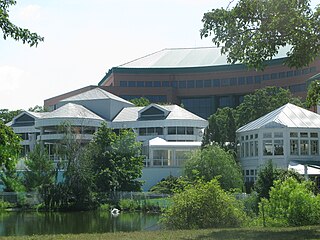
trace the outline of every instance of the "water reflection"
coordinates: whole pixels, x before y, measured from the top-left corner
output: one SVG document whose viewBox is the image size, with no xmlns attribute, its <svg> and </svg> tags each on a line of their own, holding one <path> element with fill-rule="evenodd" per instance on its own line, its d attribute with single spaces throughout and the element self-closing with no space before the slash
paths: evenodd
<svg viewBox="0 0 320 240">
<path fill-rule="evenodd" d="M 48 213 L 26 212 L 20 212 L 0 213 L 0 236 L 16 236 L 21 235 L 44 234 L 86 233 L 98 233 L 122 231 L 132 231 L 155 230 L 160 228 L 157 223 L 159 219 L 159 214 L 135 213 L 122 213 L 116 217 L 112 217 L 109 211 L 108 212 L 98 211 L 91 211 L 87 212 L 72 212 L 60 213 L 54 212 Z"/>
</svg>

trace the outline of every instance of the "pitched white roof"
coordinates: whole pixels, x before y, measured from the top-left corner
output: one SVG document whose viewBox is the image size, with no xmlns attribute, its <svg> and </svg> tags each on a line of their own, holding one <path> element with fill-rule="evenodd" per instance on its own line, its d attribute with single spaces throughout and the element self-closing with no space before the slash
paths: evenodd
<svg viewBox="0 0 320 240">
<path fill-rule="evenodd" d="M 160 108 L 162 108 L 170 112 L 168 114 L 165 119 L 171 120 L 174 119 L 180 119 L 197 120 L 201 120 L 206 121 L 206 120 L 188 111 L 187 110 L 176 105 L 160 105 Z M 117 122 L 134 121 L 138 121 L 139 117 L 139 111 L 147 107 L 126 107 L 118 114 L 112 122 Z"/>
<path fill-rule="evenodd" d="M 102 89 L 97 87 L 88 91 L 84 92 L 68 98 L 61 100 L 61 102 L 79 101 L 86 100 L 109 99 L 111 99 L 119 101 L 128 103 L 132 105 L 135 105 L 130 102 L 117 96 Z"/>
<path fill-rule="evenodd" d="M 258 129 L 263 128 L 282 127 L 297 128 L 320 128 L 320 115 L 305 109 L 289 103 L 261 117 L 256 120 L 249 123 L 239 128 L 236 132 L 244 132 Z"/>
<path fill-rule="evenodd" d="M 90 119 L 94 119 L 103 121 L 103 119 L 99 116 L 92 112 L 86 108 L 80 105 L 71 103 L 67 103 L 61 107 L 51 112 L 46 113 L 45 117 L 43 117 L 44 119 L 59 118 L 75 118 Z"/>
</svg>

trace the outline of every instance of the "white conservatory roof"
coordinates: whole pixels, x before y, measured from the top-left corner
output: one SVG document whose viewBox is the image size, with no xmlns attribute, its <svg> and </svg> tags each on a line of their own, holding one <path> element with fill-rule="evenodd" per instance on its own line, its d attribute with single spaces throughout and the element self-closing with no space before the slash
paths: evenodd
<svg viewBox="0 0 320 240">
<path fill-rule="evenodd" d="M 133 105 L 135 105 L 130 102 L 117 96 L 102 89 L 97 87 L 88 91 L 84 92 L 68 98 L 61 100 L 61 102 L 79 101 L 88 100 L 109 99 L 112 99 L 118 101 L 129 103 L 129 104 Z"/>
<path fill-rule="evenodd" d="M 296 162 L 290 162 L 289 167 L 287 168 L 295 170 L 297 172 L 302 175 L 304 174 L 305 169 L 304 165 L 295 163 Z M 320 169 L 318 167 L 314 166 L 307 166 L 307 174 L 310 175 L 320 175 Z"/>
<path fill-rule="evenodd" d="M 179 120 L 199 120 L 206 121 L 206 120 L 192 113 L 187 110 L 176 105 L 161 105 L 160 108 L 164 109 L 169 112 L 165 119 L 170 120 L 174 120 L 172 119 Z M 126 107 L 117 115 L 113 121 L 114 122 L 138 121 L 139 121 L 139 111 L 140 111 L 146 107 Z"/>
<path fill-rule="evenodd" d="M 282 128 L 286 127 L 291 128 L 320 128 L 320 115 L 305 109 L 289 103 L 261 117 L 256 120 L 249 123 L 241 127 L 237 131 L 237 133 L 255 130 L 262 128 Z"/>
</svg>

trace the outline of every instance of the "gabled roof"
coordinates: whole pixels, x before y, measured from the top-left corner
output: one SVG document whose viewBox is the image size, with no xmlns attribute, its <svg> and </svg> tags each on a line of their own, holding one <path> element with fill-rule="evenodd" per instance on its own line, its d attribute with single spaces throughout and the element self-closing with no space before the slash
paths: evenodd
<svg viewBox="0 0 320 240">
<path fill-rule="evenodd" d="M 138 111 L 138 115 L 139 119 L 143 119 L 141 118 L 148 119 L 157 119 L 161 118 L 164 119 L 170 112 L 166 109 L 164 108 L 160 105 L 153 103 L 145 107 Z"/>
<path fill-rule="evenodd" d="M 48 112 L 44 118 L 43 116 L 43 119 L 62 118 L 73 118 L 90 119 L 94 119 L 103 121 L 103 119 L 99 116 L 92 112 L 86 108 L 80 105 L 71 103 L 67 103 L 61 107 L 51 112 Z"/>
<path fill-rule="evenodd" d="M 187 110 L 176 105 L 161 105 L 160 107 L 169 112 L 167 116 L 164 119 L 170 120 L 175 119 L 200 120 L 204 121 L 206 120 L 188 111 Z M 140 111 L 146 107 L 126 107 L 116 116 L 112 122 L 116 122 L 135 121 L 139 121 L 139 111 Z M 155 104 L 150 104 L 153 105 Z"/>
<path fill-rule="evenodd" d="M 132 103 L 113 94 L 106 91 L 102 89 L 97 87 L 97 88 L 92 89 L 82 93 L 76 95 L 65 99 L 61 100 L 61 102 L 69 102 L 76 101 L 89 100 L 108 99 L 112 99 L 118 101 L 125 102 L 133 105 Z"/>
<path fill-rule="evenodd" d="M 236 132 L 242 132 L 254 130 L 262 128 L 282 127 L 297 128 L 320 128 L 320 115 L 305 109 L 289 103 L 261 117 L 256 120 L 249 123 L 239 128 Z"/>
<path fill-rule="evenodd" d="M 24 115 L 26 115 L 34 119 L 38 119 L 43 117 L 48 113 L 46 112 L 34 112 L 23 110 L 25 111 L 23 111 L 12 119 L 13 120 L 5 124 L 8 126 L 14 126 L 17 119 L 21 118 Z"/>
</svg>

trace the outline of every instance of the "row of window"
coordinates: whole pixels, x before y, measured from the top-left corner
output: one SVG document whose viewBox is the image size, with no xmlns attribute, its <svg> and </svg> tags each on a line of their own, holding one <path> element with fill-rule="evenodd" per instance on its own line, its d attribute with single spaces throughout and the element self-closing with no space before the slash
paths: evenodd
<svg viewBox="0 0 320 240">
<path fill-rule="evenodd" d="M 219 79 L 197 80 L 192 80 L 170 81 L 120 81 L 120 87 L 161 87 L 184 88 L 200 88 L 217 87 L 234 86 L 239 85 L 258 84 L 262 81 L 274 80 L 279 79 L 298 76 L 311 73 L 316 72 L 316 67 L 294 70 L 279 72 L 275 73 L 252 76 L 246 76 L 227 78 Z M 292 90 L 298 91 L 296 88 L 304 88 L 306 85 L 297 85 L 298 86 Z"/>
<path fill-rule="evenodd" d="M 194 133 L 194 128 L 192 127 L 168 127 L 168 135 L 193 135 Z M 139 136 L 159 135 L 163 135 L 163 128 L 159 127 L 150 127 L 148 128 L 139 128 L 138 133 L 139 131 Z"/>
<path fill-rule="evenodd" d="M 299 138 L 297 137 L 304 138 L 318 138 L 318 133 L 316 132 L 290 132 L 290 138 Z M 263 136 L 263 139 L 270 138 L 283 138 L 283 132 L 264 132 L 262 136 Z M 249 135 L 241 136 L 241 139 L 242 141 L 247 140 L 256 139 L 258 138 L 258 134 L 251 134 Z"/>
</svg>

